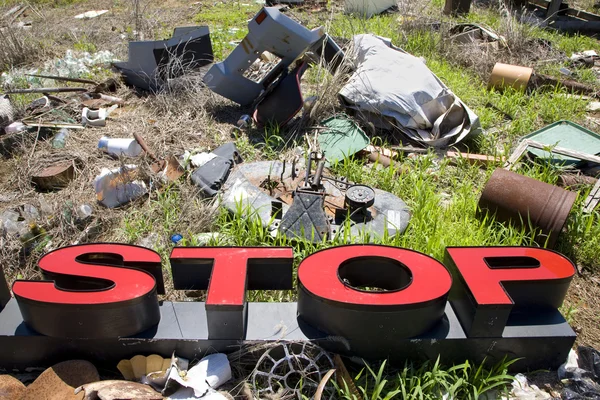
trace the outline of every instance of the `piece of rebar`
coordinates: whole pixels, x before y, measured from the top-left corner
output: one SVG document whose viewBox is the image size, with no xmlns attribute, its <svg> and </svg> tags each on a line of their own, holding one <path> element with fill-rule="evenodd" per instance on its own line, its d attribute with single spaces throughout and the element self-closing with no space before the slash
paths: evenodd
<svg viewBox="0 0 600 400">
<path fill-rule="evenodd" d="M 15 89 L 5 92 L 7 94 L 15 94 L 38 93 L 49 93 L 56 92 L 54 93 L 75 92 L 85 92 L 88 90 L 84 88 L 75 87 L 71 88 L 71 87 L 60 87 L 56 88 L 41 88 L 19 89 Z"/>
<path fill-rule="evenodd" d="M 59 81 L 65 81 L 81 83 L 86 83 L 96 85 L 98 85 L 98 83 L 92 80 L 79 78 L 64 77 L 58 76 L 49 75 L 29 74 L 24 74 L 27 76 L 37 77 L 42 78 L 51 79 Z"/>
</svg>

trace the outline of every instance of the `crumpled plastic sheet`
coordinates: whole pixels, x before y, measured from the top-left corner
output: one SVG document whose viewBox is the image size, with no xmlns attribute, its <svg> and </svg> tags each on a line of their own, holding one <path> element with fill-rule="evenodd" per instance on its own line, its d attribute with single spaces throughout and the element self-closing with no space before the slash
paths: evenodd
<svg viewBox="0 0 600 400">
<path fill-rule="evenodd" d="M 91 54 L 87 52 L 80 52 L 71 50 L 67 50 L 64 58 L 59 58 L 45 62 L 43 69 L 18 69 L 7 72 L 3 72 L 0 76 L 0 83 L 10 85 L 25 80 L 30 84 L 34 86 L 57 86 L 55 81 L 37 77 L 25 76 L 25 74 L 53 75 L 58 76 L 74 78 L 80 77 L 91 72 L 90 68 L 99 64 L 104 64 L 116 61 L 115 56 L 109 51 L 105 50 Z"/>
<path fill-rule="evenodd" d="M 429 70 L 422 60 L 407 53 L 392 45 L 388 39 L 369 34 L 353 36 L 353 50 L 349 53 L 354 55 L 356 70 L 347 83 L 339 93 L 348 108 L 356 110 L 358 116 L 380 128 L 397 130 L 405 134 L 409 139 L 426 145 L 440 148 L 453 145 L 470 135 L 480 132 L 479 118 L 466 105 Z"/>
<path fill-rule="evenodd" d="M 578 346 L 577 354 L 571 349 L 567 362 L 559 368 L 558 375 L 565 387 L 561 393 L 562 400 L 600 400 L 600 352 L 590 347 L 584 346 Z"/>
</svg>

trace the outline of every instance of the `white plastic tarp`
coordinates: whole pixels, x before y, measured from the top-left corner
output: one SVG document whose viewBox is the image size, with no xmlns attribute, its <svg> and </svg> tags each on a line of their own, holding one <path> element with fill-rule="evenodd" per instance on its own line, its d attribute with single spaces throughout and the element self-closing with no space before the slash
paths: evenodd
<svg viewBox="0 0 600 400">
<path fill-rule="evenodd" d="M 353 40 L 356 69 L 349 81 L 339 93 L 348 107 L 357 110 L 358 115 L 378 127 L 399 130 L 412 140 L 434 147 L 446 147 L 457 143 L 469 135 L 480 132 L 478 117 L 427 68 L 423 61 L 393 46 L 390 41 L 373 35 L 366 34 L 354 36 Z"/>
</svg>

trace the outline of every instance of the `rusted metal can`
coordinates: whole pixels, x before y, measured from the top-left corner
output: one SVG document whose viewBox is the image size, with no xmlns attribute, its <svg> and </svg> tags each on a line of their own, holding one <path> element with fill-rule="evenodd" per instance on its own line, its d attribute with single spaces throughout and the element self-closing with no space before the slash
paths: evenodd
<svg viewBox="0 0 600 400">
<path fill-rule="evenodd" d="M 479 201 L 479 216 L 485 215 L 486 211 L 495 216 L 497 221 L 511 223 L 517 226 L 536 227 L 541 230 L 535 240 L 542 245 L 547 241 L 547 247 L 553 248 L 564 225 L 577 196 L 576 193 L 503 169 L 496 169 L 485 186 Z"/>
</svg>

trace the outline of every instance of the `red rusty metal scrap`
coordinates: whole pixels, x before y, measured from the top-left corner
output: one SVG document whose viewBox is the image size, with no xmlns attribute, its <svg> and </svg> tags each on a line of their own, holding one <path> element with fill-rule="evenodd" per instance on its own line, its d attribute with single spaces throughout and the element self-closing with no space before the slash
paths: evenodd
<svg viewBox="0 0 600 400">
<path fill-rule="evenodd" d="M 529 228 L 531 225 L 540 229 L 541 233 L 537 235 L 536 239 L 541 245 L 548 239 L 548 247 L 553 248 L 577 197 L 576 193 L 503 169 L 496 169 L 493 173 L 485 187 L 479 201 L 480 217 L 487 211 L 496 216 L 496 220 L 500 222 L 509 222 L 521 227 Z"/>
<path fill-rule="evenodd" d="M 31 180 L 36 187 L 42 190 L 50 190 L 61 189 L 67 186 L 70 181 L 74 179 L 75 172 L 74 169 L 74 162 L 70 160 L 68 161 L 64 161 L 47 167 L 32 175 Z"/>
</svg>

